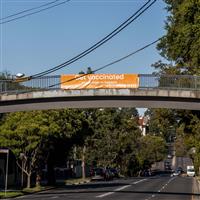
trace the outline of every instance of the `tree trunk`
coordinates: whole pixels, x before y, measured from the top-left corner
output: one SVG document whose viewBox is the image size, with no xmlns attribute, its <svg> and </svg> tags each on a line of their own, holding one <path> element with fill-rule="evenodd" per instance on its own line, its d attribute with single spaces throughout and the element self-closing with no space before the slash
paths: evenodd
<svg viewBox="0 0 200 200">
<path fill-rule="evenodd" d="M 31 186 L 31 174 L 29 174 L 31 173 L 27 174 L 27 188 L 30 188 Z"/>
<path fill-rule="evenodd" d="M 38 174 L 37 173 L 36 180 L 36 187 L 40 187 L 41 185 L 41 176 Z"/>
<path fill-rule="evenodd" d="M 85 171 L 85 157 L 86 147 L 84 144 L 82 155 L 82 179 L 85 179 L 86 176 Z"/>
</svg>

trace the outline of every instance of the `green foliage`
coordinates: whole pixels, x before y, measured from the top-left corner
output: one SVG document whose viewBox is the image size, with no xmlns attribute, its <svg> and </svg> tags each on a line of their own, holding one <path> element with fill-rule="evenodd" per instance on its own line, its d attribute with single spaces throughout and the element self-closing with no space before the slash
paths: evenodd
<svg viewBox="0 0 200 200">
<path fill-rule="evenodd" d="M 161 55 L 169 61 L 170 64 L 159 61 L 152 66 L 156 69 L 156 73 L 163 74 L 183 74 L 200 75 L 200 2 L 199 0 L 194 0 L 190 1 L 186 0 L 165 0 L 169 14 L 167 19 L 165 28 L 166 30 L 166 35 L 161 40 L 157 47 Z M 151 117 L 150 130 L 154 130 L 157 129 L 164 134 L 165 140 L 167 135 L 164 131 L 164 127 L 168 127 L 171 125 L 176 128 L 176 139 L 175 143 L 176 147 L 177 155 L 190 155 L 193 159 L 197 169 L 200 165 L 200 159 L 199 161 L 200 153 L 200 111 L 191 111 L 169 110 L 161 109 L 161 111 L 155 110 L 151 110 Z M 194 81 L 182 78 L 171 83 L 172 85 L 180 85 L 184 88 L 194 87 Z M 160 85 L 167 83 L 162 78 L 161 80 Z M 195 149 L 196 153 L 191 153 L 191 149 Z"/>
<path fill-rule="evenodd" d="M 94 166 L 109 166 L 116 167 L 120 168 L 122 174 L 129 175 L 135 175 L 143 166 L 144 162 L 148 161 L 150 163 L 154 162 L 155 160 L 159 160 L 165 156 L 165 142 L 158 140 L 156 136 L 151 139 L 155 141 L 157 147 L 152 150 L 156 152 L 157 157 L 154 157 L 154 159 L 150 158 L 149 155 L 144 153 L 144 149 L 140 150 L 143 146 L 144 142 L 141 138 L 141 133 L 138 127 L 137 120 L 138 122 L 138 114 L 135 108 L 119 108 L 117 109 L 95 109 L 90 112 L 91 123 L 94 134 L 90 136 L 85 140 L 86 150 L 86 159 L 88 163 Z M 81 154 L 82 150 L 80 148 L 78 157 L 81 158 Z M 149 148 L 153 148 L 155 146 L 148 145 Z M 152 141 L 151 145 L 154 145 L 153 141 Z"/>
<path fill-rule="evenodd" d="M 47 111 L 19 112 L 7 114 L 3 120 L 0 126 L 0 146 L 10 148 L 14 153 L 20 166 L 21 160 L 21 153 L 23 153 L 23 157 L 25 166 L 23 170 L 28 175 L 26 176 L 31 176 L 33 170 L 39 167 L 39 161 L 47 162 L 51 153 L 52 149 L 58 152 L 62 152 L 61 156 L 64 156 L 67 151 L 72 146 L 72 142 L 67 141 L 72 139 L 77 134 L 86 127 L 86 122 L 84 113 L 78 110 L 72 110 L 68 109 L 68 110 L 53 111 L 55 110 Z M 83 142 L 79 140 L 75 142 L 77 143 Z M 56 156 L 55 161 L 56 163 Z"/>
<path fill-rule="evenodd" d="M 175 134 L 175 129 L 177 122 L 177 118 L 174 110 L 166 109 L 151 109 L 145 114 L 148 114 L 150 118 L 149 129 L 149 133 L 152 135 L 162 136 L 166 141 L 168 141 L 171 134 Z"/>
<path fill-rule="evenodd" d="M 148 161 L 149 164 L 153 164 L 154 162 L 163 160 L 166 156 L 167 151 L 167 147 L 166 142 L 162 137 L 158 136 L 157 136 L 148 135 L 141 138 L 140 139 L 139 157 L 140 159 L 141 164 L 144 166 L 146 161 Z"/>
<path fill-rule="evenodd" d="M 161 40 L 157 47 L 163 57 L 170 61 L 174 61 L 176 66 L 172 66 L 164 65 L 166 66 L 160 65 L 163 72 L 169 73 L 173 73 L 178 74 L 176 73 L 193 74 L 200 75 L 200 69 L 199 71 L 200 61 L 200 50 L 199 52 L 200 44 L 200 1 L 196 0 L 192 1 L 184 0 L 179 0 L 174 1 L 170 0 L 164 0 L 167 4 L 167 9 L 171 15 L 167 19 L 165 28 L 167 33 Z"/>
</svg>

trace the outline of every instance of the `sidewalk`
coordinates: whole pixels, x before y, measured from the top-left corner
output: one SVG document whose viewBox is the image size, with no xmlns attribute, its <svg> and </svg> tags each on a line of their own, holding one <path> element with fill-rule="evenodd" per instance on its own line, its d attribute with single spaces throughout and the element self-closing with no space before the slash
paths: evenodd
<svg viewBox="0 0 200 200">
<path fill-rule="evenodd" d="M 84 178 L 86 179 L 78 178 L 80 179 L 75 178 L 77 179 L 58 180 L 57 179 L 56 183 L 55 187 L 47 186 L 42 186 L 39 188 L 33 188 L 21 190 L 7 190 L 7 197 L 4 196 L 4 192 L 5 193 L 3 189 L 1 190 L 0 191 L 0 199 L 4 199 L 13 198 L 26 195 L 30 195 L 36 193 L 42 192 L 53 189 L 54 188 L 60 185 L 63 186 L 72 185 L 76 185 L 88 183 L 91 181 L 90 178 Z"/>
<path fill-rule="evenodd" d="M 193 178 L 193 188 L 192 192 L 195 194 L 197 194 L 192 196 L 192 200 L 200 200 L 200 177 L 197 177 Z"/>
</svg>

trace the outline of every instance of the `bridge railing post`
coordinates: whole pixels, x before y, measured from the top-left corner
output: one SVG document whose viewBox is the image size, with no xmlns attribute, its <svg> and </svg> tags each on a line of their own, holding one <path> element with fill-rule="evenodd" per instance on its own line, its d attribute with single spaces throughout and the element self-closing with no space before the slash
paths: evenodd
<svg viewBox="0 0 200 200">
<path fill-rule="evenodd" d="M 197 77 L 198 76 L 194 75 L 194 89 L 197 90 Z"/>
</svg>

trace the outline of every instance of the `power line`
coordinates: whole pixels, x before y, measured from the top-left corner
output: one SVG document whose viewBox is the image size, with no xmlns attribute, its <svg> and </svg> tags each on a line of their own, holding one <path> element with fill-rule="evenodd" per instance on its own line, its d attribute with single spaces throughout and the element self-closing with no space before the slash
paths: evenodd
<svg viewBox="0 0 200 200">
<path fill-rule="evenodd" d="M 12 19 L 6 20 L 7 21 L 0 22 L 0 26 L 2 24 L 10 23 L 9 22 L 15 21 L 22 18 L 36 14 L 52 8 L 58 6 L 62 4 L 64 4 L 70 1 L 71 0 L 65 0 L 65 1 L 55 4 L 51 6 L 49 6 L 47 7 L 34 12 L 23 15 Z"/>
<path fill-rule="evenodd" d="M 28 77 L 29 79 L 38 78 L 48 74 L 56 71 L 68 65 L 73 63 L 83 57 L 90 53 L 96 49 L 101 46 L 112 38 L 119 33 L 129 25 L 133 22 L 148 9 L 158 0 L 154 0 L 153 2 L 150 0 L 149 0 L 141 7 L 130 17 L 124 22 L 120 25 L 113 31 L 98 42 L 93 45 L 92 46 L 76 56 L 65 62 L 57 66 L 39 73 L 33 75 Z"/>
<path fill-rule="evenodd" d="M 98 42 L 96 43 L 92 46 L 86 50 L 69 60 L 55 67 L 37 74 L 30 76 L 30 78 L 37 78 L 53 72 L 58 70 L 68 65 L 73 63 L 81 58 L 85 56 L 96 49 L 100 46 L 107 42 L 109 40 L 124 29 L 125 28 L 131 23 L 134 21 L 154 3 L 157 1 L 155 0 L 147 7 L 146 6 L 152 1 L 150 0 L 149 0 L 130 17 L 113 31 Z"/>
<path fill-rule="evenodd" d="M 17 13 L 6 16 L 7 17 L 0 18 L 0 20 L 4 20 L 15 16 L 20 15 L 27 12 L 37 9 L 41 8 L 54 3 L 58 1 L 59 1 L 61 0 L 56 0 L 51 2 L 35 7 L 25 10 L 22 11 Z"/>
<path fill-rule="evenodd" d="M 94 70 L 92 70 L 92 73 L 94 73 L 101 70 L 106 68 L 117 63 L 122 61 L 130 57 L 143 50 L 149 47 L 158 42 L 161 38 L 160 38 L 156 40 L 136 50 L 132 52 L 127 55 L 120 58 L 109 63 Z M 60 85 L 64 83 L 70 82 L 72 81 L 88 75 L 91 73 L 87 73 L 82 75 L 81 75 L 78 77 L 70 79 L 66 81 L 60 82 L 62 83 L 54 84 L 47 87 L 50 88 L 54 87 L 58 85 Z"/>
</svg>

